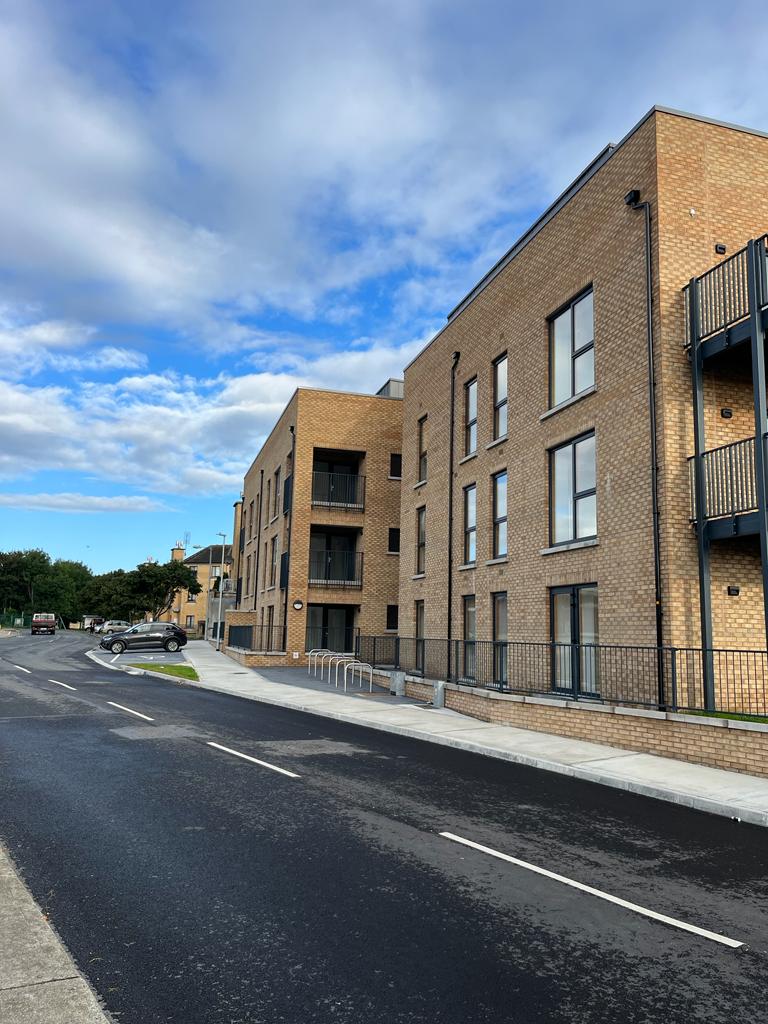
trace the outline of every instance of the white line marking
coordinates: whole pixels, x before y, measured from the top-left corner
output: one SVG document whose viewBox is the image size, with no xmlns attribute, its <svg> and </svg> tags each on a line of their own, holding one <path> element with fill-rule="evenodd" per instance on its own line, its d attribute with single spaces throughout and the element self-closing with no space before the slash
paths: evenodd
<svg viewBox="0 0 768 1024">
<path fill-rule="evenodd" d="M 215 748 L 277 772 L 293 778 L 301 778 L 298 774 L 292 772 L 251 756 L 232 749 L 214 742 L 207 742 L 208 746 Z"/>
<path fill-rule="evenodd" d="M 111 663 L 114 663 L 120 656 L 121 655 L 117 654 L 111 659 Z"/>
<path fill-rule="evenodd" d="M 448 832 L 441 832 L 440 836 L 559 882 L 650 918 L 733 948 L 741 948 L 744 943 L 675 919 L 640 906 L 579 882 L 495 850 Z"/>
<path fill-rule="evenodd" d="M 142 713 L 133 710 L 120 704 L 110 701 L 105 702 L 114 707 L 153 723 L 154 719 Z"/>
<path fill-rule="evenodd" d="M 12 666 L 19 670 L 28 674 L 31 674 L 31 670 L 28 669 L 18 665 L 13 664 L 15 665 Z"/>
<path fill-rule="evenodd" d="M 55 684 L 66 688 L 70 690 L 76 690 L 76 688 L 68 684 L 59 681 L 54 679 L 49 679 L 48 681 Z"/>
</svg>

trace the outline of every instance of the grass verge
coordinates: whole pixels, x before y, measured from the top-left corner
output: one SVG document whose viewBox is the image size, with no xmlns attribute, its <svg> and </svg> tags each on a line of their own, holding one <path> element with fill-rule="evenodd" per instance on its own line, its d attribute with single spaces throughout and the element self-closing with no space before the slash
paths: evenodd
<svg viewBox="0 0 768 1024">
<path fill-rule="evenodd" d="M 768 717 L 725 712 L 717 712 L 698 710 L 687 710 L 678 712 L 688 715 L 726 719 L 740 721 L 763 723 L 768 723 Z"/>
<path fill-rule="evenodd" d="M 134 663 L 132 667 L 149 670 L 151 671 L 194 681 L 198 681 L 199 678 L 194 668 L 188 665 L 165 665 L 150 663 Z"/>
</svg>

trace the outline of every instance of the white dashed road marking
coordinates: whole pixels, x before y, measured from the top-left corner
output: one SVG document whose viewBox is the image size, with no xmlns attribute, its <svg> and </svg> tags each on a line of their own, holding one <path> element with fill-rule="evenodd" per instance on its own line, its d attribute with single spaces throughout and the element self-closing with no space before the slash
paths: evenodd
<svg viewBox="0 0 768 1024">
<path fill-rule="evenodd" d="M 76 688 L 68 684 L 59 681 L 54 679 L 49 679 L 48 681 L 55 684 L 74 691 Z"/>
<path fill-rule="evenodd" d="M 301 778 L 298 774 L 287 770 L 224 746 L 214 742 L 208 742 L 207 745 L 274 771 L 293 778 Z"/>
<path fill-rule="evenodd" d="M 117 703 L 109 701 L 107 701 L 107 704 L 126 712 L 153 723 L 154 719 L 142 713 L 133 710 L 127 707 Z"/>
<path fill-rule="evenodd" d="M 14 663 L 13 667 L 19 670 L 28 674 L 31 674 L 31 670 L 28 669 L 18 665 L 16 665 Z"/>
<path fill-rule="evenodd" d="M 663 923 L 733 948 L 741 948 L 744 943 L 661 914 L 566 877 L 448 832 L 441 832 L 440 836 L 543 876 Z"/>
</svg>

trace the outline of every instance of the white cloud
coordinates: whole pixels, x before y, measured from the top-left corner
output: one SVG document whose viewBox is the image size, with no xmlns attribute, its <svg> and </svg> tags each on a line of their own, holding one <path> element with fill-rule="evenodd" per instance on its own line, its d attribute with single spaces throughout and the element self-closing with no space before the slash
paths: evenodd
<svg viewBox="0 0 768 1024">
<path fill-rule="evenodd" d="M 79 513 L 118 512 L 142 512 L 166 510 L 167 506 L 163 503 L 145 496 L 97 496 L 63 492 L 50 494 L 43 493 L 31 494 L 10 493 L 0 494 L 0 507 L 4 507 L 59 512 Z"/>
</svg>

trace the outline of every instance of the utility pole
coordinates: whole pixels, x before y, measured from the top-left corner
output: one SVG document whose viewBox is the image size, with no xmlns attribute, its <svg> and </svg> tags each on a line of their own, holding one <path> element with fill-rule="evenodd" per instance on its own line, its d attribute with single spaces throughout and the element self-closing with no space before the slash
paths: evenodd
<svg viewBox="0 0 768 1024">
<path fill-rule="evenodd" d="M 216 534 L 222 538 L 221 553 L 221 565 L 219 581 L 219 592 L 217 622 L 217 639 L 216 650 L 220 652 L 222 640 L 221 620 L 223 593 L 223 576 L 224 570 L 225 548 L 226 533 L 220 532 Z"/>
</svg>

